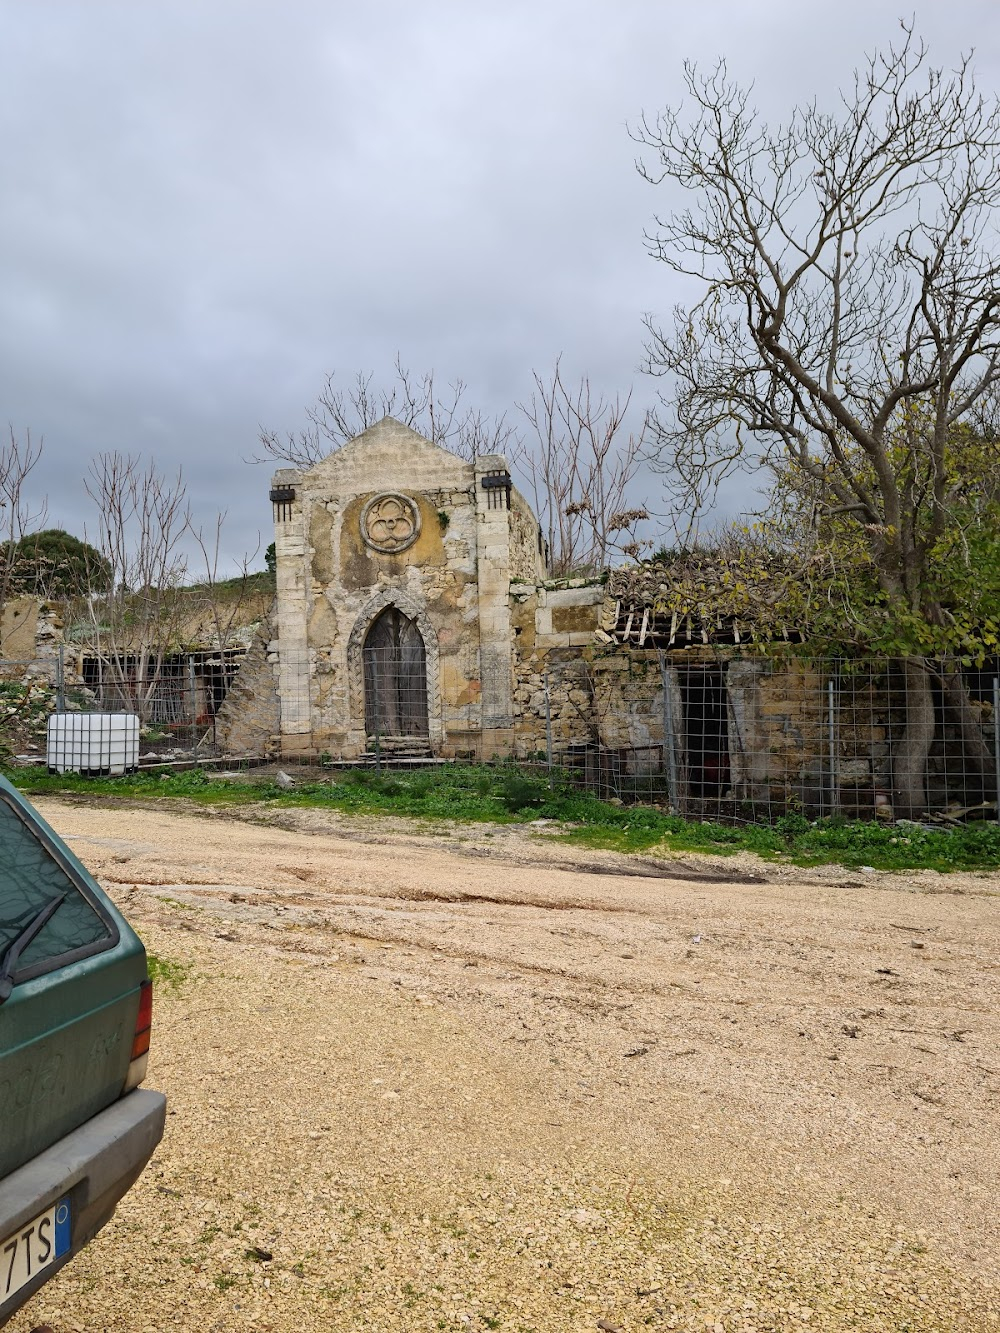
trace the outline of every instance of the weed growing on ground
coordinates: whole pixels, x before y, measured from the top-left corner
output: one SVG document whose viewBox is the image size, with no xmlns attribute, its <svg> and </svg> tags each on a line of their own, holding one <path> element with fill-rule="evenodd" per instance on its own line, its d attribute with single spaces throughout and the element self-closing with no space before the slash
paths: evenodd
<svg viewBox="0 0 1000 1333">
<path fill-rule="evenodd" d="M 147 952 L 147 966 L 149 978 L 153 983 L 155 988 L 177 990 L 188 980 L 191 974 L 191 965 L 163 957 Z"/>
</svg>

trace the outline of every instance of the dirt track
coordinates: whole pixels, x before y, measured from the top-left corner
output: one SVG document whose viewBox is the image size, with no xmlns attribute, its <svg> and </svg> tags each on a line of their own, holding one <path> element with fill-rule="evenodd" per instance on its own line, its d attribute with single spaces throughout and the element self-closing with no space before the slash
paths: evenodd
<svg viewBox="0 0 1000 1333">
<path fill-rule="evenodd" d="M 994 1228 L 998 1167 L 1000 885 L 990 877 L 783 871 L 741 862 L 582 855 L 538 832 L 465 828 L 420 837 L 398 825 L 288 812 L 269 827 L 240 818 L 43 802 L 43 812 L 114 894 L 157 954 L 195 969 L 175 992 L 160 987 L 151 1082 L 168 1090 L 174 1115 L 156 1162 L 103 1238 L 29 1307 L 14 1329 L 49 1320 L 54 1329 L 500 1329 L 688 1328 L 993 1329 L 1000 1306 L 1000 1248 Z M 157 1242 L 150 1284 L 135 1279 L 135 1245 Z"/>
</svg>

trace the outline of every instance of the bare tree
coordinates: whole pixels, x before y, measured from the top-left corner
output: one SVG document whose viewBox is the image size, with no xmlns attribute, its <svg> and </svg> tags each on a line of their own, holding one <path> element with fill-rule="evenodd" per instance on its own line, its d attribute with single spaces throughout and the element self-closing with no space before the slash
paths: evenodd
<svg viewBox="0 0 1000 1333">
<path fill-rule="evenodd" d="M 389 414 L 469 462 L 484 454 L 507 455 L 525 480 L 548 539 L 555 573 L 601 568 L 614 550 L 637 557 L 644 545 L 636 540 L 635 525 L 649 516 L 644 508 L 630 506 L 628 493 L 641 464 L 639 438 L 625 430 L 631 395 L 609 401 L 592 393 L 588 378 L 571 388 L 563 381 L 559 361 L 550 379 L 534 374 L 535 391 L 529 403 L 517 406 L 532 430 L 525 441 L 504 414 L 494 417 L 462 404 L 466 385 L 458 380 L 440 394 L 432 371 L 415 378 L 397 356 L 395 383 L 388 389 L 374 387 L 372 373 L 357 373 L 349 389 L 337 389 L 334 375 L 329 375 L 316 404 L 307 410 L 308 426 L 286 435 L 262 428 L 258 438 L 262 450 L 252 462 L 277 461 L 305 470 Z"/>
<path fill-rule="evenodd" d="M 527 403 L 517 405 L 532 430 L 526 440 L 519 440 L 512 453 L 514 464 L 526 480 L 538 517 L 547 536 L 553 574 L 600 570 L 616 550 L 635 557 L 643 549 L 635 536 L 636 525 L 650 516 L 645 508 L 630 506 L 628 494 L 641 464 L 640 438 L 627 430 L 626 421 L 632 393 L 609 400 L 594 394 L 586 376 L 574 386 L 565 384 L 559 358 L 548 380 L 534 371 L 535 390 Z"/>
<path fill-rule="evenodd" d="M 28 479 L 39 461 L 42 451 L 42 440 L 34 441 L 29 430 L 20 438 L 9 425 L 7 440 L 0 446 L 0 608 L 6 605 L 17 590 L 18 566 L 22 558 L 20 544 L 27 533 L 44 520 L 47 507 L 43 499 L 35 509 L 28 495 Z M 4 644 L 0 641 L 0 655 Z"/>
<path fill-rule="evenodd" d="M 237 574 L 220 577 L 222 537 L 226 518 L 225 512 L 219 512 L 211 529 L 191 527 L 191 536 L 201 555 L 201 576 L 195 588 L 190 590 L 197 598 L 195 605 L 201 626 L 207 624 L 210 633 L 212 654 L 204 666 L 217 672 L 222 698 L 228 693 L 238 666 L 235 650 L 248 646 L 239 633 L 245 626 L 245 611 L 260 583 L 250 569 L 260 550 L 259 539 L 255 549 L 241 556 Z M 212 737 L 215 741 L 215 705 L 207 710 L 211 713 Z"/>
<path fill-rule="evenodd" d="M 211 627 L 212 647 L 224 653 L 240 645 L 238 634 L 242 618 L 241 614 L 252 592 L 255 582 L 251 567 L 259 553 L 261 543 L 240 558 L 235 575 L 220 576 L 222 537 L 227 515 L 223 510 L 217 514 L 211 529 L 190 526 L 191 537 L 200 554 L 201 562 L 200 579 L 196 587 L 202 591 L 201 607 Z"/>
<path fill-rule="evenodd" d="M 736 468 L 768 470 L 860 548 L 884 613 L 898 632 L 898 655 L 905 660 L 912 719 L 893 774 L 898 811 L 919 811 L 924 803 L 924 766 L 934 729 L 927 656 L 969 647 L 973 631 L 959 623 L 937 576 L 942 559 L 961 565 L 968 552 L 963 526 L 981 522 L 983 492 L 996 493 L 1000 433 L 992 410 L 1000 383 L 1000 268 L 992 240 L 1000 197 L 1000 108 L 977 91 L 968 56 L 950 74 L 929 66 L 926 49 L 906 24 L 899 44 L 867 59 L 832 114 L 807 104 L 774 130 L 762 122 L 746 90 L 730 80 L 724 63 L 707 75 L 685 66 L 693 119 L 677 108 L 643 120 L 635 135 L 656 161 L 639 169 L 654 185 L 667 180 L 694 197 L 688 206 L 660 219 L 647 241 L 653 257 L 703 286 L 698 304 L 675 312 L 672 331 L 649 320 L 649 370 L 669 377 L 671 400 L 653 423 L 660 459 L 681 505 L 698 506 L 711 486 Z M 961 712 L 965 693 L 953 671 L 941 677 L 947 702 Z"/>
<path fill-rule="evenodd" d="M 192 521 L 181 471 L 172 480 L 161 475 L 152 462 L 143 468 L 140 458 L 115 452 L 99 454 L 92 462 L 84 486 L 98 513 L 92 541 L 102 558 L 101 582 L 86 602 L 93 649 L 99 660 L 103 686 L 114 694 L 122 705 L 148 722 L 163 677 L 164 658 L 176 649 L 182 612 L 180 593 L 188 568 L 182 545 Z"/>
<path fill-rule="evenodd" d="M 316 403 L 305 410 L 309 425 L 299 431 L 282 434 L 262 427 L 257 437 L 262 451 L 253 462 L 278 461 L 305 470 L 383 418 L 391 415 L 447 450 L 471 462 L 481 454 L 505 453 L 514 434 L 504 417 L 490 418 L 463 403 L 466 385 L 459 379 L 440 392 L 432 370 L 415 377 L 396 355 L 394 384 L 387 388 L 375 387 L 373 372 L 357 372 L 347 390 L 337 387 L 334 373 L 328 375 Z"/>
</svg>

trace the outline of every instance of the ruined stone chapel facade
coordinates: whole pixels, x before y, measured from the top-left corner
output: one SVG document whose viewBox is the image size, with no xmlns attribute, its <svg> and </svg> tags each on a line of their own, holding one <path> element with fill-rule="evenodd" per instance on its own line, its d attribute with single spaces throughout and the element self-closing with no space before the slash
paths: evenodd
<svg viewBox="0 0 1000 1333">
<path fill-rule="evenodd" d="M 268 647 L 269 664 L 276 677 L 281 753 L 324 753 L 349 760 L 379 746 L 443 756 L 496 754 L 516 749 L 516 695 L 523 673 L 518 642 L 524 628 L 523 593 L 532 593 L 530 642 L 534 645 L 537 592 L 546 575 L 546 552 L 538 521 L 511 481 L 506 459 L 492 454 L 467 463 L 393 419 L 387 417 L 306 471 L 282 469 L 273 478 L 277 594 Z M 593 588 L 569 597 L 583 604 L 586 623 L 554 631 L 559 644 L 592 642 L 601 593 Z M 551 610 L 544 628 L 553 631 Z"/>
</svg>

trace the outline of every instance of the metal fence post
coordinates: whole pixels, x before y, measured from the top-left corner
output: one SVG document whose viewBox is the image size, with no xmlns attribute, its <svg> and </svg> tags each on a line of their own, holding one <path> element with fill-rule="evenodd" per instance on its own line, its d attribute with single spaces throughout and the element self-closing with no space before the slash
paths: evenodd
<svg viewBox="0 0 1000 1333">
<path fill-rule="evenodd" d="M 189 655 L 187 664 L 188 668 L 188 683 L 189 705 L 190 710 L 189 725 L 194 726 L 196 723 L 198 714 L 197 705 L 195 666 L 193 655 Z"/>
<path fill-rule="evenodd" d="M 1000 823 L 1000 678 L 994 677 L 993 681 L 994 735 L 994 748 L 995 770 L 997 785 L 997 822 Z"/>
<path fill-rule="evenodd" d="M 376 774 L 381 775 L 380 728 L 380 715 L 378 685 L 378 659 L 375 655 L 371 674 L 372 678 L 372 686 L 373 708 L 375 728 L 375 762 Z"/>
<path fill-rule="evenodd" d="M 61 642 L 58 646 L 57 657 L 57 712 L 65 712 L 66 705 L 65 692 L 65 665 L 64 646 Z"/>
<path fill-rule="evenodd" d="M 664 652 L 659 650 L 659 661 L 663 694 L 663 766 L 667 781 L 668 803 L 674 813 L 679 815 L 678 790 L 678 780 L 675 749 L 672 701 L 667 667 Z"/>
<path fill-rule="evenodd" d="M 837 755 L 836 728 L 836 713 L 835 682 L 831 679 L 828 683 L 828 718 L 829 740 L 830 800 L 830 814 L 836 814 L 839 809 L 839 789 Z"/>
<path fill-rule="evenodd" d="M 553 752 L 552 743 L 551 713 L 549 683 L 549 674 L 546 669 L 543 677 L 546 732 L 546 760 L 550 785 L 552 780 Z"/>
</svg>

